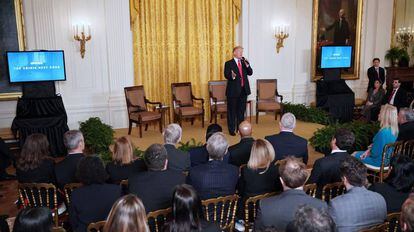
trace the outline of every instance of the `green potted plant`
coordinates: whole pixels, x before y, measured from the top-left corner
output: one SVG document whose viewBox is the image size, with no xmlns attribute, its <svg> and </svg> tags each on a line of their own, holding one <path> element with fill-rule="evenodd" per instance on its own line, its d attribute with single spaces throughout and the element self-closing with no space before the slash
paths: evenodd
<svg viewBox="0 0 414 232">
<path fill-rule="evenodd" d="M 409 66 L 410 58 L 409 54 L 408 54 L 407 50 L 406 50 L 402 48 L 401 47 L 400 52 L 399 67 L 407 67 Z"/>
<path fill-rule="evenodd" d="M 393 47 L 388 50 L 387 51 L 385 55 L 385 59 L 390 61 L 391 62 L 391 66 L 398 67 L 398 63 L 400 58 L 401 58 L 401 49 L 397 47 Z"/>
<path fill-rule="evenodd" d="M 97 154 L 105 161 L 111 160 L 110 144 L 113 144 L 114 138 L 114 131 L 112 127 L 104 123 L 97 117 L 92 117 L 87 120 L 83 122 L 80 122 L 80 130 L 83 134 L 85 142 L 85 147 L 86 153 L 91 154 Z"/>
<path fill-rule="evenodd" d="M 193 138 L 188 141 L 184 143 L 182 142 L 180 142 L 178 147 L 177 148 L 177 149 L 188 152 L 190 149 L 196 147 L 204 145 L 200 142 L 195 142 L 197 141 Z"/>
</svg>

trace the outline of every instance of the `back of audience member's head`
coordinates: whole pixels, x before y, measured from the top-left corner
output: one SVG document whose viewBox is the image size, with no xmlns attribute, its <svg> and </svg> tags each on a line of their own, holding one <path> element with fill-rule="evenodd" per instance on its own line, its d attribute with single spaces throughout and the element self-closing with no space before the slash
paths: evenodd
<svg viewBox="0 0 414 232">
<path fill-rule="evenodd" d="M 288 112 L 288 113 L 283 114 L 283 116 L 281 118 L 279 123 L 281 131 L 282 130 L 293 131 L 296 126 L 296 118 L 294 114 Z"/>
<path fill-rule="evenodd" d="M 308 171 L 306 169 L 306 165 L 299 159 L 292 156 L 290 156 L 280 161 L 279 171 L 282 184 L 285 188 L 293 189 L 298 188 L 303 186 L 307 180 L 309 175 Z"/>
<path fill-rule="evenodd" d="M 173 219 L 169 226 L 169 231 L 179 232 L 180 231 L 201 231 L 201 222 L 204 218 L 201 201 L 197 194 L 195 190 L 192 186 L 185 184 L 176 186 L 173 194 L 172 207 L 172 215 Z"/>
<path fill-rule="evenodd" d="M 182 133 L 182 129 L 180 126 L 180 125 L 173 123 L 174 124 L 169 124 L 165 129 L 163 133 L 164 141 L 165 144 L 172 144 L 174 145 L 178 143 L 181 139 Z"/>
<path fill-rule="evenodd" d="M 330 215 L 324 210 L 318 209 L 307 205 L 303 205 L 298 208 L 295 214 L 294 220 L 289 224 L 287 232 L 336 232 L 336 227 L 335 223 Z"/>
<path fill-rule="evenodd" d="M 210 159 L 217 160 L 222 160 L 228 149 L 228 144 L 227 140 L 222 132 L 216 132 L 218 133 L 214 133 L 207 141 L 207 145 L 206 148 L 209 154 Z"/>
<path fill-rule="evenodd" d="M 160 144 L 152 144 L 152 145 L 148 147 L 144 154 L 144 160 L 148 170 L 155 171 L 160 171 L 165 169 L 167 164 L 167 152 L 164 146 Z"/>
<path fill-rule="evenodd" d="M 273 146 L 266 140 L 262 139 L 258 139 L 253 142 L 249 160 L 247 164 L 247 167 L 254 170 L 266 168 L 263 172 L 264 173 L 272 163 L 275 158 L 275 152 Z"/>
<path fill-rule="evenodd" d="M 26 208 L 21 210 L 18 214 L 14 222 L 13 232 L 28 232 L 26 231 L 35 232 L 50 232 L 53 226 L 53 219 L 52 214 L 49 208 L 43 207 L 39 207 L 37 208 Z"/>
<path fill-rule="evenodd" d="M 43 160 L 49 158 L 50 150 L 49 143 L 47 137 L 43 134 L 36 133 L 28 136 L 25 142 L 19 155 L 17 156 L 16 163 L 17 168 L 23 171 L 32 170 L 39 167 Z"/>
<path fill-rule="evenodd" d="M 147 219 L 145 209 L 143 204 L 141 200 L 136 196 L 132 194 L 128 194 L 120 198 L 114 203 L 106 221 L 103 232 L 148 232 L 149 230 L 147 223 Z"/>
<path fill-rule="evenodd" d="M 390 184 L 398 190 L 396 191 L 405 192 L 411 192 L 412 189 L 414 185 L 414 163 L 410 157 L 403 155 L 398 155 L 393 157 L 392 156 L 390 164 L 391 168 L 389 176 L 387 178 L 386 182 Z"/>
<path fill-rule="evenodd" d="M 396 107 L 389 104 L 386 104 L 382 106 L 380 111 L 379 118 L 381 129 L 386 128 L 390 128 L 393 134 L 396 135 L 397 135 L 399 130 L 398 125 L 398 112 Z"/>
<path fill-rule="evenodd" d="M 127 137 L 124 136 L 119 138 L 115 141 L 114 150 L 112 156 L 112 158 L 115 164 L 122 165 L 128 164 L 132 162 L 133 162 L 134 158 L 133 149 L 132 145 L 130 141 Z"/>
<path fill-rule="evenodd" d="M 78 180 L 85 185 L 98 184 L 104 184 L 107 178 L 107 174 L 105 170 L 105 168 L 102 161 L 99 157 L 95 155 L 90 155 L 92 156 L 86 156 L 81 159 L 78 164 L 77 171 L 76 175 Z"/>
<path fill-rule="evenodd" d="M 242 121 L 239 125 L 238 130 L 240 134 L 241 137 L 250 137 L 252 134 L 252 127 L 250 123 L 251 122 L 246 121 Z"/>
<path fill-rule="evenodd" d="M 345 183 L 345 179 L 351 185 L 355 187 L 360 187 L 364 186 L 367 182 L 367 169 L 365 165 L 358 159 L 352 156 L 349 156 L 341 163 L 340 170 L 341 175 Z"/>
<path fill-rule="evenodd" d="M 68 130 L 64 135 L 64 139 L 63 137 L 64 144 L 69 154 L 75 151 L 80 152 L 82 152 L 84 148 L 84 138 L 82 132 L 78 130 Z"/>
<path fill-rule="evenodd" d="M 410 122 L 414 121 L 414 111 L 411 109 L 406 107 L 404 108 L 400 108 L 398 115 L 398 120 L 399 124 L 404 124 L 402 123 Z"/>
<path fill-rule="evenodd" d="M 222 127 L 218 124 L 211 124 L 207 127 L 206 134 L 206 142 L 214 133 L 218 132 L 222 132 Z"/>
<path fill-rule="evenodd" d="M 255 230 L 253 231 L 258 232 L 282 232 L 279 230 L 274 226 L 267 226 L 265 227 L 259 228 L 255 228 Z"/>
<path fill-rule="evenodd" d="M 414 231 L 414 193 L 411 193 L 410 195 L 403 204 L 402 207 L 400 221 L 400 223 L 402 231 L 406 232 L 410 232 Z"/>
<path fill-rule="evenodd" d="M 355 142 L 355 137 L 352 131 L 349 130 L 344 128 L 340 128 L 338 129 L 337 129 L 333 137 L 331 147 L 333 148 L 335 145 L 338 149 L 343 150 L 349 151 L 354 148 L 353 147 Z"/>
</svg>

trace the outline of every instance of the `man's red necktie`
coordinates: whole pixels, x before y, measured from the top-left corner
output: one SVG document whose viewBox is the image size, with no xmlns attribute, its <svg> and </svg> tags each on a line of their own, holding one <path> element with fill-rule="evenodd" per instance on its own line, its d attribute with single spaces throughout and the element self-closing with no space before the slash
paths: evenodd
<svg viewBox="0 0 414 232">
<path fill-rule="evenodd" d="M 244 84 L 244 80 L 243 75 L 242 65 L 240 59 L 238 61 L 238 66 L 239 72 L 241 79 L 241 85 L 243 88 Z"/>
<path fill-rule="evenodd" d="M 391 100 L 395 93 L 395 89 L 394 88 L 388 100 L 388 102 L 389 104 Z"/>
</svg>

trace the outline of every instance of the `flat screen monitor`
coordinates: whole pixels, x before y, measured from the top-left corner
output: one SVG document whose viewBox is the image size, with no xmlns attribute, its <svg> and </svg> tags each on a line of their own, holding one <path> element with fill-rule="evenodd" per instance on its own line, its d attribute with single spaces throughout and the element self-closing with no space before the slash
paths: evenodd
<svg viewBox="0 0 414 232">
<path fill-rule="evenodd" d="M 38 82 L 41 81 L 62 81 L 66 80 L 65 70 L 65 66 L 64 53 L 62 50 L 57 50 L 53 51 L 10 51 L 6 52 L 7 64 L 10 84 L 11 83 Z"/>
<path fill-rule="evenodd" d="M 353 46 L 324 46 L 322 47 L 321 56 L 321 67 L 322 69 L 333 68 L 349 68 L 351 67 L 352 47 Z"/>
</svg>

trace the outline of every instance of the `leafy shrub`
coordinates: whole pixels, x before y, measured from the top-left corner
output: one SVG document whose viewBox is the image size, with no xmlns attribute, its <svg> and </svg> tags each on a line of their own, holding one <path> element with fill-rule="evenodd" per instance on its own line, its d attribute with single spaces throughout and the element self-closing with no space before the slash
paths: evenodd
<svg viewBox="0 0 414 232">
<path fill-rule="evenodd" d="M 108 156 L 111 157 L 109 147 L 113 143 L 114 137 L 114 131 L 112 127 L 108 125 L 103 123 L 98 117 L 92 117 L 84 122 L 80 122 L 80 130 L 83 134 L 85 142 L 86 149 L 88 153 L 99 154 L 104 161 Z"/>
<path fill-rule="evenodd" d="M 180 142 L 178 147 L 177 149 L 188 152 L 191 149 L 195 147 L 201 146 L 204 144 L 200 142 L 195 142 L 197 141 L 193 138 L 188 141 L 184 143 L 182 142 Z"/>
<path fill-rule="evenodd" d="M 324 125 L 328 125 L 330 122 L 329 114 L 321 109 L 313 107 L 310 107 L 303 104 L 299 104 L 285 103 L 283 106 L 285 114 L 287 112 L 294 114 L 297 119 L 305 122 L 309 122 L 316 123 Z"/>
</svg>

